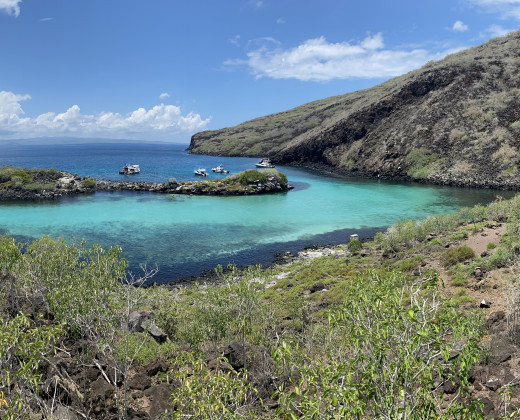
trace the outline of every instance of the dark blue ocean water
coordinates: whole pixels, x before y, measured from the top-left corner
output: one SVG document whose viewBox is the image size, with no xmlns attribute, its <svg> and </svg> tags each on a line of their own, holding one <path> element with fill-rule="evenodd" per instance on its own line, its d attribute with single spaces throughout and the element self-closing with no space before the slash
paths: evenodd
<svg viewBox="0 0 520 420">
<path fill-rule="evenodd" d="M 461 207 L 493 201 L 497 194 L 507 196 L 504 192 L 358 180 L 329 178 L 296 168 L 279 167 L 297 188 L 288 193 L 249 197 L 197 197 L 143 193 L 98 193 L 88 196 L 72 197 L 50 202 L 14 203 L 0 204 L 0 229 L 25 241 L 44 235 L 83 238 L 90 244 L 99 243 L 104 247 L 120 245 L 132 271 L 138 273 L 142 265 L 160 268 L 155 281 L 166 282 L 197 275 L 220 264 L 234 263 L 240 266 L 271 263 L 275 253 L 286 251 L 295 252 L 309 245 L 344 243 L 352 233 L 370 236 L 401 219 L 421 219 L 433 214 L 453 212 Z M 9 165 L 33 168 L 57 168 L 86 176 L 101 178 L 166 182 L 171 177 L 181 180 L 195 180 L 194 170 L 202 166 L 211 173 L 211 168 L 221 163 L 233 173 L 253 168 L 258 159 L 213 157 L 187 154 L 185 145 L 145 144 L 89 144 L 36 146 L 0 144 L 0 166 Z M 140 164 L 141 174 L 127 178 L 118 173 L 125 163 Z"/>
</svg>

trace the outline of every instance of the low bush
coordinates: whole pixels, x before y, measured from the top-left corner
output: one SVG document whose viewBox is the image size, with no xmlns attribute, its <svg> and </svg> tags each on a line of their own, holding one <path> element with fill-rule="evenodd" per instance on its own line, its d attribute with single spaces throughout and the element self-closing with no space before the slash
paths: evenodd
<svg viewBox="0 0 520 420">
<path fill-rule="evenodd" d="M 288 181 L 287 176 L 280 172 L 275 169 L 265 169 L 260 171 L 254 169 L 250 169 L 230 176 L 226 178 L 226 182 L 229 183 L 239 182 L 242 186 L 247 186 L 254 183 L 261 182 L 265 182 L 268 178 L 272 177 L 276 179 L 279 183 L 283 185 L 287 185 Z"/>
<path fill-rule="evenodd" d="M 393 418 L 472 418 L 477 407 L 465 398 L 471 366 L 478 361 L 478 320 L 461 315 L 438 296 L 436 276 L 411 283 L 401 274 L 394 272 L 380 275 L 373 273 L 349 284 L 345 290 L 346 299 L 339 305 L 329 311 L 327 331 L 320 335 L 322 347 L 329 345 L 335 350 L 318 357 L 296 341 L 283 340 L 273 355 L 281 376 L 288 375 L 289 381 L 279 387 L 276 395 L 280 404 L 276 418 Z M 446 410 L 441 409 L 442 395 L 433 391 L 438 377 L 453 381 L 456 375 L 461 384 L 460 390 Z M 459 356 L 448 363 L 448 356 L 453 350 L 454 341 L 463 343 Z"/>
<path fill-rule="evenodd" d="M 423 147 L 415 149 L 412 149 L 408 155 L 406 156 L 405 161 L 409 168 L 407 172 L 412 178 L 424 178 L 428 176 L 430 165 L 437 160 L 437 154 Z"/>
<path fill-rule="evenodd" d="M 452 277 L 452 285 L 457 287 L 466 286 L 468 282 L 468 278 L 462 273 L 460 272 L 456 272 Z"/>
<path fill-rule="evenodd" d="M 457 306 L 461 305 L 465 303 L 470 303 L 474 301 L 474 299 L 470 296 L 468 294 L 467 290 L 463 288 L 459 288 L 459 290 L 458 288 L 452 297 L 451 296 L 450 302 L 452 305 Z"/>
<path fill-rule="evenodd" d="M 82 181 L 82 186 L 85 188 L 92 188 L 96 186 L 96 182 L 95 180 L 91 178 L 88 178 Z"/>
<path fill-rule="evenodd" d="M 493 255 L 486 260 L 486 266 L 491 269 L 494 268 L 501 268 L 507 266 L 509 262 L 513 259 L 513 255 L 511 251 L 500 248 Z"/>
<path fill-rule="evenodd" d="M 241 184 L 245 186 L 250 184 L 253 183 L 262 182 L 266 180 L 267 178 L 266 174 L 260 171 L 259 171 L 252 169 L 251 170 L 247 170 L 238 174 L 238 179 Z"/>
<path fill-rule="evenodd" d="M 30 182 L 32 183 L 23 184 L 22 187 L 24 190 L 33 191 L 45 191 L 43 190 L 50 191 L 55 190 L 56 186 L 54 183 Z"/>
<path fill-rule="evenodd" d="M 395 268 L 405 273 L 405 272 L 409 272 L 413 271 L 422 260 L 423 259 L 419 256 L 415 256 L 417 257 L 414 257 L 402 260 L 395 264 Z"/>
<path fill-rule="evenodd" d="M 446 267 L 452 266 L 460 262 L 466 261 L 475 258 L 475 254 L 472 248 L 466 245 L 463 245 L 456 248 L 445 251 L 443 258 L 443 265 Z"/>
<path fill-rule="evenodd" d="M 351 253 L 355 254 L 359 252 L 362 248 L 362 244 L 360 240 L 358 239 L 353 239 L 348 243 L 347 248 Z"/>
</svg>

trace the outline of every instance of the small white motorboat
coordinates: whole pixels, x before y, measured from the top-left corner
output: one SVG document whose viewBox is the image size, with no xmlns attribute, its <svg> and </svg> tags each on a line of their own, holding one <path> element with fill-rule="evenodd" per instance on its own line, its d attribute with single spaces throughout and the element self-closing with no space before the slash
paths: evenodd
<svg viewBox="0 0 520 420">
<path fill-rule="evenodd" d="M 256 167 L 261 168 L 274 168 L 274 165 L 272 165 L 269 158 L 262 158 L 256 165 Z"/>
<path fill-rule="evenodd" d="M 222 164 L 221 164 L 216 167 L 217 168 L 212 168 L 212 171 L 216 173 L 229 173 L 229 170 L 225 170 Z"/>
<path fill-rule="evenodd" d="M 201 168 L 200 168 L 196 170 L 195 169 L 194 174 L 198 176 L 207 177 L 208 175 L 205 169 Z"/>
<path fill-rule="evenodd" d="M 140 172 L 140 168 L 139 165 L 134 164 L 130 165 L 131 164 L 125 164 L 123 168 L 119 173 L 125 175 L 137 174 Z"/>
</svg>

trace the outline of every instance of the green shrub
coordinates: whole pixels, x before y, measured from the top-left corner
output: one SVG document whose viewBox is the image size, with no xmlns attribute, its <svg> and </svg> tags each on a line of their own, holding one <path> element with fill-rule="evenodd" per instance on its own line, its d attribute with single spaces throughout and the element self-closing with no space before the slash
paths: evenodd
<svg viewBox="0 0 520 420">
<path fill-rule="evenodd" d="M 495 252 L 495 254 L 490 257 L 486 260 L 486 266 L 489 268 L 501 268 L 507 266 L 509 262 L 513 259 L 513 255 L 511 251 L 500 248 Z"/>
<path fill-rule="evenodd" d="M 458 272 L 454 274 L 452 278 L 452 285 L 458 287 L 467 285 L 468 281 L 467 277 L 462 273 L 460 272 Z"/>
<path fill-rule="evenodd" d="M 289 182 L 286 175 L 273 168 L 267 168 L 269 169 L 265 169 L 262 171 L 266 176 L 267 177 L 272 177 L 276 179 L 280 184 L 285 185 Z"/>
<path fill-rule="evenodd" d="M 35 192 L 47 190 L 45 191 L 52 191 L 56 189 L 56 185 L 53 183 L 32 182 L 31 182 L 23 185 L 22 188 L 29 191 L 35 191 Z"/>
<path fill-rule="evenodd" d="M 472 248 L 466 245 L 463 245 L 456 248 L 445 251 L 443 258 L 443 266 L 447 267 L 452 266 L 458 263 L 474 258 L 475 254 Z"/>
<path fill-rule="evenodd" d="M 510 128 L 516 131 L 520 131 L 520 120 L 516 120 L 518 121 L 514 121 L 511 125 L 510 123 Z"/>
<path fill-rule="evenodd" d="M 467 290 L 463 288 L 459 288 L 450 299 L 450 303 L 455 306 L 457 306 L 461 305 L 465 303 L 470 303 L 474 301 L 474 299 L 470 296 L 468 294 Z"/>
<path fill-rule="evenodd" d="M 126 277 L 126 261 L 120 258 L 121 248 L 117 247 L 112 247 L 106 250 L 95 244 L 90 248 L 86 248 L 84 242 L 73 242 L 69 244 L 62 238 L 55 240 L 46 235 L 26 246 L 26 251 L 17 263 L 15 274 L 21 283 L 33 290 L 40 291 L 54 314 L 56 320 L 66 322 L 73 331 L 79 332 L 85 328 L 103 328 L 107 325 L 97 325 L 98 321 L 108 325 L 116 321 L 116 307 L 120 304 L 119 299 L 114 299 L 114 293 L 118 292 L 122 286 L 120 280 Z"/>
<path fill-rule="evenodd" d="M 142 366 L 147 364 L 155 358 L 160 358 L 168 360 L 174 358 L 179 352 L 178 346 L 170 341 L 160 344 L 147 333 L 130 333 L 126 332 L 116 343 L 115 348 L 115 359 L 120 362 L 124 362 L 129 358 L 135 363 Z"/>
<path fill-rule="evenodd" d="M 402 260 L 395 264 L 395 268 L 400 271 L 404 272 L 404 273 L 413 271 L 422 260 L 422 257 L 418 256 Z"/>
<path fill-rule="evenodd" d="M 96 186 L 96 182 L 95 180 L 91 178 L 88 178 L 82 181 L 82 186 L 85 188 L 92 188 Z"/>
<path fill-rule="evenodd" d="M 288 181 L 287 176 L 273 168 L 270 168 L 259 171 L 254 169 L 247 170 L 230 176 L 225 179 L 225 183 L 232 183 L 239 182 L 242 186 L 247 186 L 254 183 L 261 182 L 265 182 L 268 177 L 274 177 L 279 183 L 283 185 L 287 185 Z"/>
<path fill-rule="evenodd" d="M 252 170 L 247 170 L 238 174 L 237 173 L 239 181 L 242 185 L 246 186 L 252 183 L 260 182 L 264 182 L 265 181 L 267 177 L 265 173 L 257 170 L 251 169 Z"/>
<path fill-rule="evenodd" d="M 252 403 L 258 400 L 258 391 L 247 381 L 247 375 L 243 373 L 237 373 L 233 370 L 226 372 L 222 369 L 211 370 L 203 360 L 198 359 L 196 355 L 191 353 L 180 353 L 176 362 L 178 369 L 170 374 L 175 378 L 179 385 L 175 387 L 172 393 L 171 400 L 177 409 L 171 415 L 173 419 L 183 419 L 189 417 L 203 420 L 224 419 L 255 418 L 252 409 Z M 220 366 L 226 366 L 226 360 L 222 358 L 217 361 Z"/>
<path fill-rule="evenodd" d="M 351 253 L 355 254 L 359 252 L 362 248 L 362 244 L 360 240 L 358 239 L 352 239 L 354 240 L 350 240 L 347 246 L 347 248 Z"/>
<path fill-rule="evenodd" d="M 61 175 L 60 171 L 54 168 L 48 169 L 36 169 L 18 168 L 10 166 L 6 166 L 0 169 L 0 188 L 18 187 L 17 188 L 21 187 L 28 190 L 36 191 L 44 189 L 52 189 L 51 185 L 53 185 L 57 179 L 58 180 Z"/>
<path fill-rule="evenodd" d="M 489 250 L 495 249 L 498 246 L 495 243 L 491 242 L 487 244 L 486 249 Z"/>
<path fill-rule="evenodd" d="M 409 168 L 407 172 L 410 177 L 414 178 L 423 178 L 427 176 L 431 165 L 437 158 L 438 155 L 423 147 L 421 147 L 416 149 L 412 149 L 406 157 L 405 161 Z"/>
<path fill-rule="evenodd" d="M 34 327 L 30 319 L 21 313 L 9 321 L 0 316 L 0 358 L 0 418 L 5 419 L 15 419 L 30 418 L 31 411 L 29 401 L 35 401 L 43 380 L 42 375 L 38 371 L 41 363 L 45 361 L 47 355 L 54 349 L 54 344 L 63 332 L 62 326 L 53 324 Z"/>
<path fill-rule="evenodd" d="M 12 180 L 14 176 L 22 180 L 22 182 L 27 183 L 32 181 L 33 180 L 33 176 L 29 173 L 27 169 L 25 169 L 15 168 L 13 172 L 12 173 L 11 178 Z"/>
<path fill-rule="evenodd" d="M 438 278 L 433 277 L 410 283 L 404 276 L 394 272 L 384 275 L 370 274 L 350 283 L 345 289 L 346 298 L 341 305 L 328 311 L 328 329 L 320 335 L 323 348 L 328 341 L 333 350 L 320 357 L 308 351 L 307 344 L 301 345 L 295 340 L 283 340 L 274 353 L 274 358 L 281 375 L 289 376 L 289 384 L 283 383 L 276 392 L 280 406 L 276 413 L 278 418 L 296 419 L 380 418 L 472 418 L 477 407 L 465 398 L 471 366 L 478 361 L 478 345 L 479 333 L 476 319 L 464 316 L 438 297 L 436 285 Z M 442 395 L 433 391 L 438 377 L 448 380 L 458 379 L 461 383 L 460 391 L 445 411 L 441 409 Z M 455 342 L 463 343 L 457 358 L 449 359 Z"/>
<path fill-rule="evenodd" d="M 379 242 L 384 250 L 393 251 L 397 251 L 403 248 L 409 248 L 425 240 L 428 232 L 427 225 L 416 220 L 406 220 L 402 221 L 399 221 L 389 228 L 385 234 L 375 235 L 374 241 Z"/>
</svg>

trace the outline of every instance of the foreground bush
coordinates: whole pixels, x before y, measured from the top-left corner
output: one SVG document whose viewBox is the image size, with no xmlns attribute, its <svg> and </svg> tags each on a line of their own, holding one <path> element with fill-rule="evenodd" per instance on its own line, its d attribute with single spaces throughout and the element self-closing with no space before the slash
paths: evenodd
<svg viewBox="0 0 520 420">
<path fill-rule="evenodd" d="M 278 414 L 283 417 L 316 419 L 327 418 L 376 418 L 387 419 L 466 418 L 477 413 L 478 407 L 466 401 L 464 395 L 471 366 L 478 361 L 478 330 L 476 320 L 462 316 L 437 296 L 436 277 L 410 283 L 404 276 L 394 273 L 379 275 L 373 273 L 352 283 L 347 289 L 345 302 L 329 313 L 329 339 L 334 338 L 334 351 L 320 357 L 309 353 L 296 342 L 283 342 L 274 355 L 283 372 L 290 375 L 290 383 L 278 389 L 281 405 Z M 462 383 L 448 409 L 442 410 L 442 385 L 457 378 Z M 454 342 L 463 343 L 459 355 L 452 363 L 447 363 L 454 350 Z"/>
</svg>

